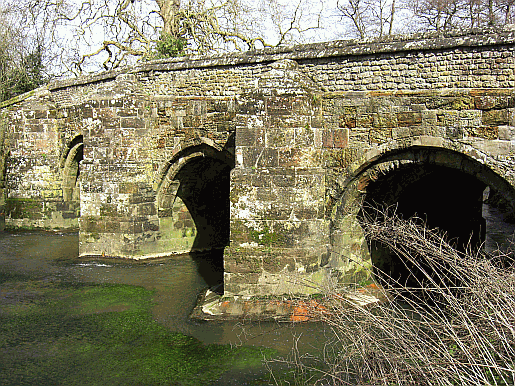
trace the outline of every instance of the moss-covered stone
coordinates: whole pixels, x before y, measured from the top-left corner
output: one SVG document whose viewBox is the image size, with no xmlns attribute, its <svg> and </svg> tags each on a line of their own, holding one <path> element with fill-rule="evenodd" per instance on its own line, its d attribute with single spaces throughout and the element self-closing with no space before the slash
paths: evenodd
<svg viewBox="0 0 515 386">
<path fill-rule="evenodd" d="M 271 231 L 268 225 L 265 223 L 262 227 L 262 229 L 249 228 L 249 235 L 252 240 L 259 245 L 270 247 L 273 246 L 281 246 L 285 240 L 284 235 Z"/>
</svg>

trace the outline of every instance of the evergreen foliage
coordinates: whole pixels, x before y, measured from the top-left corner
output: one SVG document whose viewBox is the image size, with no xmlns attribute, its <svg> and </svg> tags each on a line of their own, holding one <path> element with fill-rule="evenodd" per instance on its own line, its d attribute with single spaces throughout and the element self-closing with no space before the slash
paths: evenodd
<svg viewBox="0 0 515 386">
<path fill-rule="evenodd" d="M 21 29 L 17 28 L 4 19 L 0 19 L 0 102 L 7 100 L 16 96 L 34 89 L 42 85 L 46 80 L 43 63 L 44 53 L 43 45 L 38 42 L 34 42 L 29 36 L 25 36 Z"/>
<path fill-rule="evenodd" d="M 184 55 L 184 51 L 187 45 L 187 40 L 182 37 L 177 38 L 171 35 L 162 33 L 160 40 L 156 44 L 156 50 L 155 59 L 159 59 L 171 57 L 175 57 Z"/>
</svg>

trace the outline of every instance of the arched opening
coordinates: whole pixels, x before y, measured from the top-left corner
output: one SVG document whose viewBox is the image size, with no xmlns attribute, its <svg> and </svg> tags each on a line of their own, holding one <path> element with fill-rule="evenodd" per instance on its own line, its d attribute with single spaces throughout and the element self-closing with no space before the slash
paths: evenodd
<svg viewBox="0 0 515 386">
<path fill-rule="evenodd" d="M 394 210 L 396 215 L 404 219 L 417 218 L 420 223 L 430 229 L 437 229 L 445 234 L 445 238 L 452 246 L 461 251 L 474 250 L 480 247 L 485 239 L 485 222 L 482 216 L 483 193 L 487 185 L 474 177 L 458 170 L 442 166 L 427 164 L 408 164 L 381 176 L 367 186 L 364 201 L 363 212 L 374 211 L 378 208 L 387 207 Z M 410 285 L 415 285 L 415 279 L 411 277 L 411 267 L 401 260 L 386 247 L 377 243 L 370 243 L 369 247 L 373 266 L 376 270 L 395 280 Z M 367 216 L 374 216 L 372 212 Z"/>
<path fill-rule="evenodd" d="M 209 286 L 212 287 L 223 284 L 223 255 L 224 249 L 229 243 L 230 221 L 230 172 L 234 165 L 234 159 L 230 152 L 222 149 L 218 150 L 205 144 L 190 147 L 179 153 L 171 162 L 159 189 L 158 198 L 160 229 L 160 243 L 166 243 L 169 250 L 176 253 L 190 253 L 197 263 L 199 272 Z"/>
<path fill-rule="evenodd" d="M 378 217 L 377 209 L 388 208 L 400 217 L 406 219 L 414 217 L 429 229 L 437 229 L 445 234 L 446 240 L 459 251 L 476 250 L 483 247 L 488 227 L 483 216 L 485 196 L 489 189 L 514 211 L 515 193 L 513 187 L 505 180 L 484 164 L 464 154 L 443 148 L 423 147 L 411 147 L 382 154 L 360 170 L 354 177 L 355 189 L 363 206 L 357 218 Z M 394 281 L 408 286 L 415 285 L 420 281 L 410 273 L 411 267 L 385 246 L 369 241 L 367 245 L 375 272 L 383 272 L 385 277 L 391 277 Z"/>
<path fill-rule="evenodd" d="M 80 163 L 83 159 L 83 135 L 78 135 L 68 145 L 64 152 L 61 160 L 62 174 L 62 179 L 63 201 L 69 203 L 80 203 L 80 197 L 79 178 L 80 174 Z"/>
</svg>

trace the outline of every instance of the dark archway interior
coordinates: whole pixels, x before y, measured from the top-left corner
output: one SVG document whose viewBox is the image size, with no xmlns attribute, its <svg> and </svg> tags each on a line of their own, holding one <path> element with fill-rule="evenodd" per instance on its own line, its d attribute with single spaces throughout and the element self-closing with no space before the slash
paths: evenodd
<svg viewBox="0 0 515 386">
<path fill-rule="evenodd" d="M 364 211 L 370 211 L 371 216 L 374 209 L 367 208 L 395 207 L 397 215 L 405 219 L 416 217 L 430 229 L 437 228 L 446 233 L 447 239 L 451 244 L 460 250 L 464 250 L 468 247 L 477 248 L 485 239 L 485 224 L 482 214 L 483 193 L 486 185 L 473 176 L 456 169 L 430 164 L 410 164 L 391 171 L 368 185 L 366 190 Z M 406 264 L 386 247 L 373 242 L 370 246 L 372 261 L 377 273 L 382 272 L 393 279 L 409 286 L 416 285 L 417 281 L 410 273 Z"/>
<path fill-rule="evenodd" d="M 223 283 L 223 250 L 229 244 L 230 230 L 230 203 L 229 199 L 230 187 L 230 176 L 231 166 L 224 162 L 210 157 L 196 157 L 180 169 L 175 178 L 180 184 L 176 195 L 183 201 L 187 208 L 195 225 L 196 233 L 192 248 L 192 255 L 198 265 L 199 272 L 209 286 L 214 286 Z"/>
</svg>

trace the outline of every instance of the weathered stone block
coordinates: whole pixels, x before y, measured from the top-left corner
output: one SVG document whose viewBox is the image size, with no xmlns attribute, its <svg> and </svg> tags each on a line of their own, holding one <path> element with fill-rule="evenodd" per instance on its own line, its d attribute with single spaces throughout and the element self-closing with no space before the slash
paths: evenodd
<svg viewBox="0 0 515 386">
<path fill-rule="evenodd" d="M 110 216 L 114 217 L 118 216 L 118 209 L 116 204 L 104 203 L 102 203 L 100 207 L 100 215 L 103 216 Z"/>
<path fill-rule="evenodd" d="M 262 255 L 255 255 L 252 250 L 248 250 L 248 248 L 231 248 L 229 253 L 224 254 L 224 271 L 227 272 L 240 274 L 255 273 L 260 273 L 262 269 L 263 261 Z"/>
<path fill-rule="evenodd" d="M 382 143 L 387 141 L 393 138 L 392 132 L 392 128 L 380 128 L 376 129 L 371 129 L 369 132 L 369 142 L 372 143 Z"/>
<path fill-rule="evenodd" d="M 466 130 L 467 134 L 473 137 L 477 137 L 487 139 L 498 139 L 499 136 L 498 127 L 484 126 L 480 126 L 482 127 L 476 127 L 466 128 Z"/>
<path fill-rule="evenodd" d="M 137 215 L 140 216 L 152 216 L 156 214 L 157 214 L 157 212 L 155 204 L 151 202 L 152 203 L 143 203 L 138 205 Z"/>
<path fill-rule="evenodd" d="M 138 194 L 139 192 L 139 187 L 137 183 L 125 182 L 120 182 L 118 187 L 120 195 L 121 194 Z"/>
<path fill-rule="evenodd" d="M 245 220 L 231 219 L 230 232 L 230 237 L 231 245 L 236 247 L 236 248 L 242 244 L 249 243 L 251 240 L 246 222 Z"/>
<path fill-rule="evenodd" d="M 378 113 L 374 114 L 373 127 L 378 128 L 390 128 L 397 127 L 398 123 L 396 114 L 390 113 L 384 112 L 386 113 Z"/>
<path fill-rule="evenodd" d="M 273 128 L 269 128 L 271 129 L 266 130 L 266 147 L 291 147 L 295 145 L 296 141 L 296 134 L 294 129 L 288 128 L 281 128 L 277 129 Z"/>
<path fill-rule="evenodd" d="M 356 127 L 369 128 L 373 126 L 374 124 L 374 115 L 372 114 L 358 114 L 356 123 Z"/>
<path fill-rule="evenodd" d="M 427 108 L 431 110 L 432 109 L 460 110 L 469 110 L 474 109 L 475 101 L 473 97 L 469 96 L 461 96 L 457 97 L 451 96 L 436 96 L 427 98 L 425 103 Z"/>
<path fill-rule="evenodd" d="M 266 99 L 266 110 L 269 115 L 280 115 L 291 114 L 293 109 L 294 99 L 291 97 L 270 97 Z"/>
<path fill-rule="evenodd" d="M 511 107 L 515 107 L 515 99 L 511 96 L 501 95 L 503 96 L 486 95 L 475 97 L 475 108 L 479 110 L 504 109 Z"/>
<path fill-rule="evenodd" d="M 264 148 L 250 147 L 242 147 L 240 148 L 242 155 L 242 167 L 245 168 L 250 168 L 248 169 L 254 168 L 258 166 L 258 162 L 260 159 L 264 151 Z"/>
<path fill-rule="evenodd" d="M 278 166 L 278 150 L 274 148 L 262 148 L 257 155 L 257 158 L 255 163 L 255 167 L 262 168 L 269 168 Z M 252 167 L 253 165 L 249 165 Z"/>
<path fill-rule="evenodd" d="M 311 219 L 322 218 L 323 216 L 323 210 L 319 211 L 318 205 L 315 207 L 298 207 L 294 209 L 294 215 L 296 219 L 302 220 Z M 323 206 L 323 203 L 320 203 L 320 206 Z"/>
<path fill-rule="evenodd" d="M 32 115 L 33 118 L 36 119 L 46 119 L 48 115 L 48 111 L 46 110 L 35 110 Z M 89 109 L 83 109 L 86 110 L 82 112 L 85 114 L 87 114 L 87 110 L 91 110 Z"/>
<path fill-rule="evenodd" d="M 422 113 L 418 112 L 411 111 L 409 112 L 403 112 L 397 113 L 397 121 L 399 126 L 409 126 L 418 125 L 422 123 Z"/>
<path fill-rule="evenodd" d="M 257 129 L 241 128 L 236 131 L 236 135 L 235 144 L 236 146 L 240 146 L 251 147 L 256 146 L 256 143 Z"/>
<path fill-rule="evenodd" d="M 105 117 L 107 118 L 101 118 L 101 124 L 103 128 L 108 129 L 117 129 L 121 127 L 120 119 L 116 117 L 109 118 Z"/>
<path fill-rule="evenodd" d="M 288 220 L 291 216 L 293 212 L 292 206 L 292 202 L 287 202 L 284 199 L 279 202 L 274 202 L 272 206 L 266 210 L 266 218 L 272 220 Z"/>
<path fill-rule="evenodd" d="M 279 158 L 278 162 L 278 166 L 285 168 L 304 168 L 312 166 L 315 167 L 321 164 L 322 160 L 322 152 L 318 149 L 306 149 L 292 148 L 290 149 L 279 149 L 278 154 Z"/>
<path fill-rule="evenodd" d="M 332 129 L 326 129 L 322 131 L 322 147 L 325 148 L 334 148 L 334 133 Z"/>
<path fill-rule="evenodd" d="M 107 218 L 102 220 L 105 222 L 105 227 L 104 225 L 105 232 L 110 233 L 119 233 L 120 231 L 120 220 L 118 219 L 109 219 Z"/>
<path fill-rule="evenodd" d="M 105 229 L 105 222 L 98 217 L 88 216 L 82 216 L 79 220 L 79 224 L 81 232 L 93 234 L 97 234 L 104 233 Z"/>
<path fill-rule="evenodd" d="M 151 231 L 155 232 L 159 231 L 159 223 L 156 218 L 153 220 L 148 220 L 143 222 L 143 232 Z M 188 227 L 188 225 L 190 225 L 191 228 L 194 225 L 192 224 L 187 224 L 186 223 L 186 227 Z"/>
<path fill-rule="evenodd" d="M 116 115 L 120 117 L 136 117 L 144 112 L 141 110 L 136 106 L 131 106 L 129 107 L 122 108 L 118 108 L 114 111 L 116 111 Z"/>
<path fill-rule="evenodd" d="M 509 121 L 508 116 L 508 112 L 505 108 L 501 110 L 495 110 L 483 111 L 482 118 L 483 125 L 487 126 L 491 126 L 508 125 Z"/>
<path fill-rule="evenodd" d="M 250 179 L 250 182 L 251 186 L 258 187 L 270 187 L 271 185 L 271 176 L 267 173 L 262 173 L 258 171 L 255 172 L 250 175 L 249 174 L 249 179 L 243 182 L 247 185 Z"/>
<path fill-rule="evenodd" d="M 341 129 L 334 129 L 333 134 L 333 142 L 334 148 L 345 148 L 348 146 L 349 138 L 349 129 L 345 128 Z"/>
<path fill-rule="evenodd" d="M 330 151 L 328 150 L 324 152 L 324 166 L 328 168 L 345 168 L 349 166 L 358 159 L 359 155 L 359 149 L 353 148 L 346 148 L 344 149 L 334 150 Z"/>
<path fill-rule="evenodd" d="M 344 107 L 344 109 L 343 114 L 339 116 L 339 127 L 344 128 L 352 128 L 356 127 L 357 109 L 357 107 Z"/>
<path fill-rule="evenodd" d="M 230 280 L 227 281 L 232 285 L 236 285 L 247 284 L 245 285 L 253 284 L 257 284 L 259 280 L 260 274 L 256 273 L 230 273 Z"/>
<path fill-rule="evenodd" d="M 511 140 L 515 139 L 515 127 L 513 126 L 500 126 L 498 127 L 499 139 L 502 140 Z"/>
<path fill-rule="evenodd" d="M 277 254 L 273 252 L 266 253 L 263 257 L 263 267 L 264 271 L 271 273 L 279 273 L 285 271 L 291 272 L 295 271 L 296 265 L 294 259 L 287 256 L 284 252 L 284 250 L 281 250 L 282 254 Z"/>
<path fill-rule="evenodd" d="M 276 191 L 277 190 L 267 187 L 258 187 L 256 190 L 256 197 L 258 201 L 263 202 L 273 202 L 277 200 L 278 198 Z"/>
<path fill-rule="evenodd" d="M 271 170 L 271 178 L 272 184 L 278 187 L 293 187 L 295 184 L 295 171 L 291 169 L 275 168 Z"/>
</svg>

